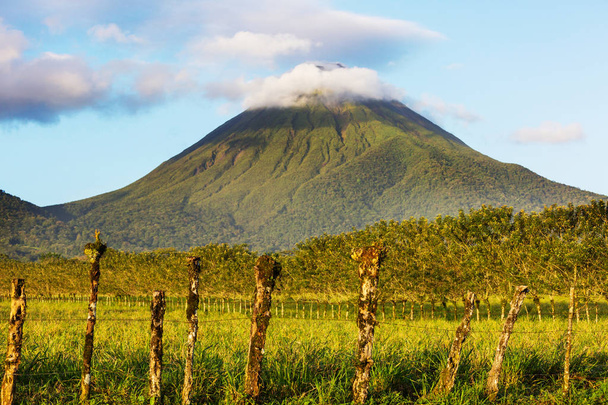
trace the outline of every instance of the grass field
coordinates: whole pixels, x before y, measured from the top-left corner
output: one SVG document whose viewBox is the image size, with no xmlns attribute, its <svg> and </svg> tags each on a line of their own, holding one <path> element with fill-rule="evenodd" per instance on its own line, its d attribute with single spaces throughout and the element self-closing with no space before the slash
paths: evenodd
<svg viewBox="0 0 608 405">
<path fill-rule="evenodd" d="M 444 364 L 457 322 L 441 319 L 408 321 L 380 317 L 380 325 L 376 330 L 370 404 L 444 403 L 449 404 L 485 404 L 482 391 L 502 325 L 500 320 L 472 321 L 472 332 L 463 349 L 463 357 L 453 392 L 446 398 L 426 401 L 423 396 L 432 389 Z M 542 322 L 522 311 L 509 345 L 498 404 L 608 404 L 608 319 L 604 314 L 597 323 L 583 318 L 575 326 L 571 397 L 563 398 L 561 392 L 561 374 L 563 366 L 565 319 L 561 317 L 554 321 L 547 316 Z M 270 325 L 262 376 L 264 386 L 263 403 L 282 404 L 341 404 L 350 402 L 354 355 L 357 332 L 354 320 L 321 319 L 311 319 L 274 316 Z M 86 316 L 86 302 L 45 302 L 29 300 L 23 357 L 17 382 L 17 404 L 78 404 L 79 383 Z M 149 325 L 149 310 L 146 306 L 106 305 L 101 300 L 94 343 L 92 404 L 147 404 Z M 229 404 L 238 402 L 243 382 L 250 322 L 246 315 L 233 312 L 223 314 L 202 312 L 195 358 L 195 381 L 193 402 L 203 404 L 214 403 Z M 182 382 L 187 327 L 183 305 L 170 305 L 165 316 L 163 389 L 168 404 L 179 403 Z M 9 302 L 0 301 L 0 352 L 5 351 Z"/>
</svg>

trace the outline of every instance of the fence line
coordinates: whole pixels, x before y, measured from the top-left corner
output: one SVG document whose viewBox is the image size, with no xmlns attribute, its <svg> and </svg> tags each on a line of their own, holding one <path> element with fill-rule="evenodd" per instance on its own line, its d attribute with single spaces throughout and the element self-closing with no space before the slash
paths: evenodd
<svg viewBox="0 0 608 405">
<path fill-rule="evenodd" d="M 385 326 L 404 327 L 420 330 L 450 334 L 454 333 L 454 328 L 429 327 L 415 324 L 426 320 L 418 319 L 412 322 L 408 320 L 388 321 L 377 322 L 379 327 Z M 30 379 L 35 377 L 50 376 L 67 377 L 66 380 L 75 381 L 79 379 L 80 370 L 76 368 L 72 370 L 47 372 L 37 372 L 29 370 L 24 370 L 14 374 L 21 378 L 25 377 Z M 578 371 L 576 365 L 570 379 L 585 381 L 607 381 L 608 377 L 588 377 L 582 374 L 587 370 L 591 369 L 596 373 L 604 373 L 608 371 L 608 366 L 590 366 L 583 370 Z M 307 322 L 318 321 L 355 324 L 354 316 L 350 319 L 322 318 L 323 319 L 286 316 L 273 318 L 277 321 L 286 320 L 295 320 Z M 146 381 L 145 371 L 137 369 L 130 372 L 126 372 L 114 369 L 95 369 L 95 373 L 99 374 L 104 373 L 126 375 L 137 380 Z M 30 311 L 27 322 L 43 322 L 47 321 L 54 322 L 83 322 L 86 318 L 29 318 L 34 314 Z M 249 320 L 247 316 L 225 318 L 219 317 L 211 319 L 199 319 L 199 323 L 220 323 L 237 322 Z M 102 323 L 107 322 L 150 322 L 150 318 L 106 318 L 101 317 L 97 321 Z M 522 335 L 563 334 L 565 329 L 548 329 L 541 331 L 516 331 L 512 333 Z M 546 373 L 529 373 L 519 374 L 519 378 L 534 377 L 551 377 L 560 378 L 563 374 L 559 372 L 548 372 Z M 475 328 L 474 324 L 480 324 L 473 322 L 472 335 L 497 334 L 502 331 L 496 330 L 486 330 Z M 188 321 L 174 320 L 165 320 L 165 322 L 175 324 L 186 324 Z M 576 334 L 593 334 L 597 331 L 575 330 Z M 552 320 L 544 320 L 545 325 Z M 448 321 L 455 324 L 458 322 Z M 213 310 L 210 314 L 216 313 Z"/>
<path fill-rule="evenodd" d="M 394 308 L 391 301 L 384 301 L 378 303 L 378 318 L 395 320 L 400 319 L 441 319 L 450 317 L 453 321 L 455 308 L 451 305 L 447 307 L 438 306 L 429 308 L 429 303 L 423 303 L 421 314 L 419 302 L 413 305 L 411 301 L 396 301 Z M 354 300 L 343 302 L 336 302 L 317 300 L 278 299 L 276 302 L 283 312 L 294 312 L 306 318 L 321 317 L 328 318 L 330 313 L 334 318 L 337 313 L 349 311 L 353 314 L 356 304 Z M 250 313 L 251 303 L 246 299 L 209 297 L 201 297 L 201 313 L 216 312 Z M 592 302 L 587 309 L 584 303 L 579 301 L 576 309 L 578 321 L 595 321 L 608 316 L 608 311 L 605 303 Z M 111 306 L 140 307 L 148 307 L 150 302 L 147 297 L 133 296 L 114 297 L 110 296 L 99 296 L 100 304 Z M 86 297 L 80 295 L 76 298 L 63 296 L 56 296 L 46 297 L 28 297 L 29 303 L 42 302 L 80 302 L 87 301 Z M 548 301 L 542 303 L 544 319 L 563 319 L 567 317 L 567 310 L 565 302 L 559 304 L 554 318 Z M 187 299 L 183 297 L 167 297 L 167 309 L 185 308 Z M 538 320 L 536 308 L 524 305 L 525 317 Z M 487 310 L 480 311 L 482 307 L 488 309 L 485 303 L 477 309 L 480 313 L 479 321 L 487 319 Z M 500 316 L 497 312 L 498 303 L 492 303 L 492 319 L 496 319 Z M 403 302 L 407 302 L 411 305 L 404 311 Z M 459 306 L 456 310 L 461 313 L 463 307 Z M 0 303 L 4 302 L 0 298 Z"/>
<path fill-rule="evenodd" d="M 253 323 L 260 320 L 262 315 L 267 318 L 266 327 L 273 311 L 275 321 L 288 320 L 296 320 L 313 323 L 317 321 L 358 324 L 361 329 L 361 308 L 359 308 L 359 318 L 357 318 L 357 308 L 353 300 L 342 302 L 334 302 L 318 300 L 301 300 L 291 299 L 275 301 L 274 307 L 270 307 L 270 300 L 259 308 L 254 306 L 250 300 L 246 299 L 207 297 L 200 297 L 200 314 L 203 318 L 198 318 L 199 298 L 196 292 L 196 303 L 192 297 L 168 297 L 165 302 L 168 309 L 184 309 L 189 315 L 189 320 L 164 320 L 165 323 L 176 324 L 189 324 L 190 333 L 194 329 L 194 340 L 188 337 L 190 357 L 186 358 L 186 369 L 190 371 L 189 381 L 187 370 L 184 386 L 182 404 L 190 403 L 192 380 L 192 371 L 200 369 L 193 367 L 194 345 L 198 324 L 217 324 L 252 320 L 251 342 L 253 342 L 254 330 L 261 330 L 261 326 L 254 328 Z M 369 312 L 373 311 L 371 327 L 378 326 L 393 326 L 408 329 L 423 330 L 427 332 L 439 332 L 450 335 L 454 334 L 454 327 L 436 327 L 422 326 L 418 324 L 436 319 L 456 325 L 459 321 L 458 316 L 462 311 L 455 301 L 449 308 L 445 306 L 431 307 L 427 304 L 409 301 L 409 312 L 405 310 L 406 301 L 385 301 L 370 306 Z M 108 323 L 117 322 L 149 323 L 150 318 L 108 317 L 97 319 L 96 305 L 92 292 L 89 308 L 89 317 L 63 317 L 35 318 L 36 312 L 30 314 L 29 322 L 83 322 L 91 319 L 91 308 L 94 308 L 94 320 Z M 100 296 L 99 303 L 108 308 L 134 307 L 149 307 L 150 297 L 122 297 Z M 474 298 L 469 298 L 467 328 L 471 329 L 470 323 L 473 313 L 477 310 L 477 321 L 473 321 L 471 333 L 479 336 L 499 334 L 503 331 L 481 328 L 477 329 L 473 325 L 483 325 L 487 318 L 479 316 L 479 306 L 476 307 Z M 37 376 L 70 376 L 70 381 L 78 378 L 79 370 L 73 370 L 46 372 L 33 372 L 29 370 L 13 373 L 17 376 L 25 376 L 31 378 Z M 51 296 L 31 297 L 30 302 L 72 302 L 85 303 L 87 296 Z M 251 392 L 246 391 L 246 395 L 256 398 L 259 394 L 260 387 L 259 383 L 260 367 L 257 367 L 245 381 L 251 385 Z M 592 324 L 590 312 L 594 312 L 596 323 L 599 317 L 598 305 L 592 301 L 591 311 L 586 311 L 587 307 L 584 302 L 580 301 L 577 310 L 584 313 L 580 317 L 583 323 Z M 102 373 L 128 375 L 140 380 L 146 380 L 140 368 L 130 368 L 126 371 L 95 369 L 96 374 Z M 513 331 L 514 334 L 529 335 L 547 335 L 552 334 L 565 335 L 566 329 L 553 329 Z M 532 307 L 531 313 L 533 324 L 544 325 L 557 319 L 564 320 L 560 315 L 558 319 L 547 309 L 543 312 L 550 315 L 545 317 L 544 323 L 537 315 L 536 308 Z M 81 377 L 83 389 L 81 399 L 89 399 L 90 369 L 83 369 Z M 262 345 L 251 343 L 246 374 L 250 372 L 251 353 L 255 350 L 263 355 L 265 334 L 262 338 Z M 586 377 L 575 374 L 571 378 L 592 381 L 603 381 L 608 379 L 600 377 Z M 565 374 L 556 372 L 539 374 L 520 374 L 521 377 L 540 376 L 561 376 Z M 593 370 L 594 374 L 608 371 L 608 367 L 591 366 L 585 370 Z M 455 368 L 447 385 L 446 394 L 454 384 Z M 596 334 L 597 331 L 576 329 L 575 334 Z M 361 399 L 355 402 L 363 403 L 367 394 L 360 394 Z M 530 321 L 528 307 L 524 306 L 529 323 Z M 487 306 L 484 302 L 483 306 L 489 311 L 494 305 Z M 499 321 L 495 310 L 493 321 Z M 460 359 L 460 346 L 456 357 Z M 32 360 L 32 369 L 37 363 Z M 438 315 L 445 310 L 445 316 Z M 191 281 L 191 286 L 199 283 Z M 368 369 L 371 369 L 371 356 Z M 390 306 L 386 312 L 386 303 Z M 134 310 L 127 310 L 123 312 L 134 312 Z M 0 310 L 0 317 L 5 315 Z M 465 335 L 460 343 L 464 343 Z M 161 392 L 159 383 L 159 398 Z M 364 342 L 366 347 L 371 345 Z M 574 372 L 578 368 L 574 365 Z M 359 341 L 361 347 L 365 346 Z M 577 324 L 579 316 L 577 312 Z"/>
<path fill-rule="evenodd" d="M 37 372 L 15 373 L 14 376 L 26 377 L 60 375 L 65 376 L 75 374 L 73 380 L 79 380 L 80 378 L 79 373 L 81 372 L 80 368 L 68 371 L 42 372 Z M 138 379 L 147 380 L 148 378 L 144 376 L 139 376 L 135 373 L 122 372 L 115 369 L 95 369 L 96 373 L 119 374 L 126 375 L 130 375 Z M 534 377 L 557 376 L 563 376 L 563 372 L 548 372 L 544 373 L 525 373 L 517 374 L 521 377 Z M 581 379 L 597 381 L 604 381 L 608 380 L 608 377 L 587 377 L 579 375 L 575 371 L 574 375 L 570 374 L 572 379 Z M 595 370 L 607 372 L 608 370 L 608 366 L 604 367 L 590 367 Z M 203 370 L 202 368 L 198 368 L 193 371 Z"/>
<path fill-rule="evenodd" d="M 418 319 L 413 321 L 405 320 L 401 322 L 391 321 L 378 321 L 378 326 L 397 326 L 429 331 L 444 332 L 454 332 L 454 328 L 441 328 L 415 325 L 414 323 L 427 321 L 430 319 Z M 315 322 L 320 321 L 325 322 L 348 323 L 355 324 L 356 320 L 353 318 L 348 319 L 326 318 L 307 318 L 288 316 L 272 317 L 276 320 L 293 320 L 309 322 Z M 86 321 L 87 317 L 75 318 L 35 318 L 30 309 L 28 316 L 27 322 L 82 322 Z M 97 319 L 97 323 L 116 322 L 150 322 L 150 318 L 105 318 L 102 316 Z M 249 317 L 244 316 L 242 317 L 203 319 L 199 319 L 198 323 L 219 323 L 250 320 Z M 528 331 L 514 330 L 512 334 L 542 334 L 565 333 L 565 329 L 545 329 L 541 331 Z M 471 333 L 476 334 L 500 334 L 502 330 L 486 330 L 473 327 Z M 574 328 L 574 334 L 594 334 L 598 331 L 588 330 L 580 330 L 580 328 Z M 164 323 L 181 324 L 188 324 L 186 320 L 164 319 Z M 543 323 L 552 323 L 551 319 L 540 321 Z M 582 321 L 579 323 L 592 324 L 596 322 L 590 322 Z M 0 313 L 0 319 L 5 317 L 3 313 Z M 457 325 L 457 321 L 448 321 Z M 539 324 L 535 320 L 533 324 Z M 471 324 L 476 325 L 476 321 Z"/>
</svg>

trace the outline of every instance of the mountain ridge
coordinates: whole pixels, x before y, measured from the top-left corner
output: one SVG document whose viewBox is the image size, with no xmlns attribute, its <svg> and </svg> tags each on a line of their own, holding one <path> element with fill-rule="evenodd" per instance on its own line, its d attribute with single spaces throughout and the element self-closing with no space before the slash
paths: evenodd
<svg viewBox="0 0 608 405">
<path fill-rule="evenodd" d="M 91 233 L 90 229 L 101 228 L 114 246 L 129 251 L 171 246 L 182 249 L 213 242 L 246 243 L 259 250 L 276 250 L 287 249 L 305 238 L 326 233 L 340 233 L 381 220 L 452 214 L 482 205 L 509 205 L 519 209 L 540 211 L 544 205 L 579 204 L 606 197 L 547 180 L 520 166 L 498 162 L 470 148 L 458 138 L 398 102 L 366 100 L 335 105 L 316 103 L 290 108 L 265 108 L 246 111 L 229 120 L 191 146 L 161 164 L 144 177 L 118 190 L 78 201 L 46 207 L 45 210 L 72 227 L 77 238 Z"/>
</svg>

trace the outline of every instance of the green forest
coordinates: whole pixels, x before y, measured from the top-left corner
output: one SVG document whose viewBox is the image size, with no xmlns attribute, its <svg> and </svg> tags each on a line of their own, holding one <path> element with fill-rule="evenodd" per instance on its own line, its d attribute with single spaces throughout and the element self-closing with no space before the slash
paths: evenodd
<svg viewBox="0 0 608 405">
<path fill-rule="evenodd" d="M 466 291 L 474 291 L 482 301 L 491 297 L 509 300 L 515 285 L 529 285 L 533 297 L 563 295 L 574 285 L 587 304 L 608 295 L 608 207 L 604 201 L 594 201 L 586 205 L 544 208 L 540 213 L 514 212 L 512 208 L 483 206 L 454 216 L 439 216 L 434 219 L 412 218 L 402 221 L 381 221 L 362 229 L 336 235 L 324 235 L 305 240 L 290 250 L 271 254 L 282 264 L 283 270 L 278 293 L 285 298 L 310 299 L 326 301 L 350 301 L 356 298 L 358 286 L 356 263 L 350 258 L 353 249 L 374 244 L 384 245 L 387 253 L 380 275 L 381 301 L 404 301 L 442 305 L 459 302 Z M 187 292 L 186 257 L 195 255 L 202 259 L 201 294 L 208 297 L 247 298 L 253 291 L 253 265 L 260 252 L 252 251 L 245 245 L 210 244 L 185 251 L 162 249 L 140 253 L 126 252 L 110 248 L 102 260 L 100 294 L 112 296 L 149 296 L 153 290 L 165 290 L 169 296 L 184 296 Z M 85 258 L 67 258 L 49 252 L 34 262 L 14 260 L 5 255 L 0 255 L 0 283 L 8 288 L 10 279 L 18 277 L 27 279 L 27 290 L 33 295 L 84 295 L 88 290 L 88 264 Z"/>
</svg>

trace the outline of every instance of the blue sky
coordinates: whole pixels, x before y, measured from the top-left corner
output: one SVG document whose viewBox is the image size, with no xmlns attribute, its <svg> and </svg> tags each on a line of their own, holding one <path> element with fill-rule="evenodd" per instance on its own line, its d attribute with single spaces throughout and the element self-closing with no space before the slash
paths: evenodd
<svg viewBox="0 0 608 405">
<path fill-rule="evenodd" d="M 296 92 L 326 85 L 335 94 L 358 94 L 381 98 L 397 98 L 451 132 L 473 148 L 500 161 L 520 164 L 554 181 L 608 195 L 605 154 L 608 149 L 608 54 L 607 1 L 531 1 L 491 2 L 467 1 L 329 1 L 159 0 L 137 1 L 95 0 L 0 0 L 0 189 L 41 206 L 67 202 L 118 189 L 134 181 L 195 142 L 243 109 L 274 103 L 287 103 Z M 339 62 L 348 67 L 319 74 L 310 70 L 310 62 Z"/>
</svg>

